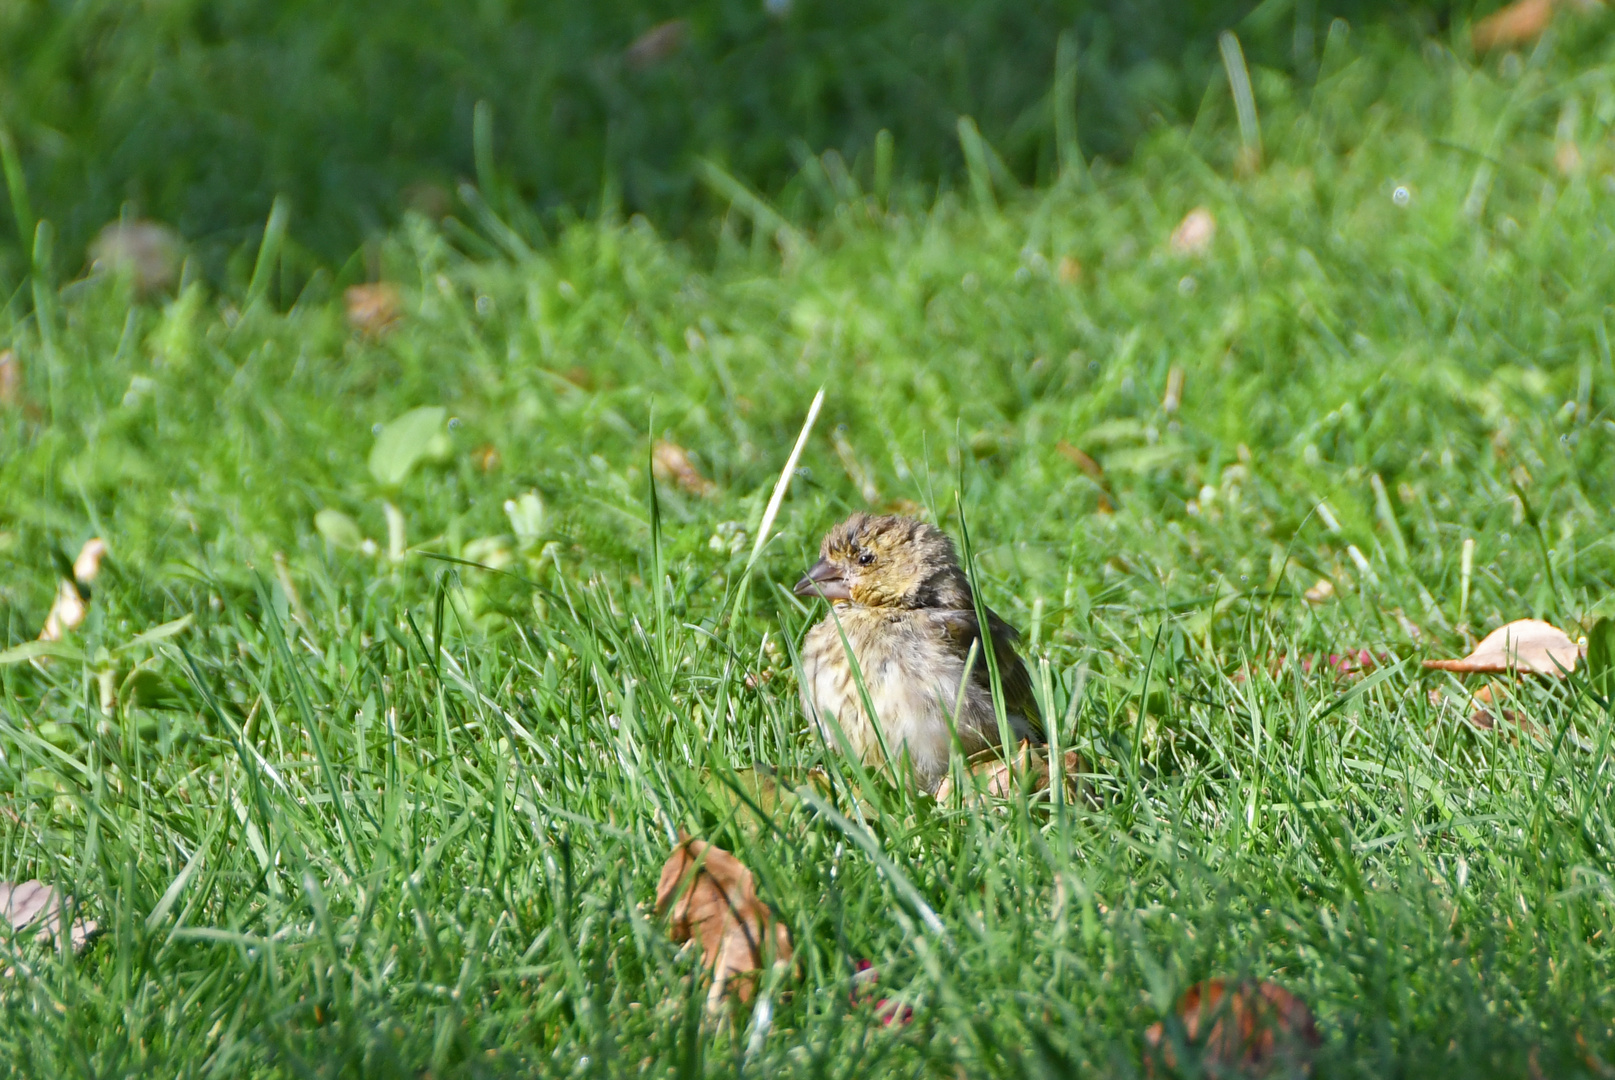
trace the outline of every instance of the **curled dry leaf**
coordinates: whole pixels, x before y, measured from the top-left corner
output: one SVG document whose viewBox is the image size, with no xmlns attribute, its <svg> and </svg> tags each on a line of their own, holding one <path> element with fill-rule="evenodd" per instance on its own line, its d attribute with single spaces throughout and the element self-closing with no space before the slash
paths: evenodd
<svg viewBox="0 0 1615 1080">
<path fill-rule="evenodd" d="M 655 443 L 653 450 L 653 472 L 659 479 L 675 481 L 685 492 L 702 497 L 709 497 L 717 493 L 717 486 L 694 466 L 686 450 L 673 442 L 662 440 Z"/>
<path fill-rule="evenodd" d="M 732 980 L 739 1000 L 748 1002 L 753 992 L 752 975 L 769 964 L 788 964 L 793 953 L 787 927 L 775 921 L 771 911 L 757 898 L 751 872 L 734 855 L 703 841 L 685 837 L 664 864 L 657 887 L 656 911 L 670 910 L 670 935 L 676 943 L 694 938 L 701 946 L 704 964 L 713 971 L 713 982 L 706 1001 L 709 1013 L 716 1010 Z"/>
<path fill-rule="evenodd" d="M 14 350 L 6 349 L 0 352 L 0 406 L 15 406 L 21 401 L 22 365 Z"/>
<path fill-rule="evenodd" d="M 1012 759 L 1004 760 L 995 749 L 989 749 L 972 756 L 967 763 L 968 774 L 973 782 L 964 794 L 966 804 L 975 804 L 983 797 L 1005 799 L 1014 796 L 1021 775 L 1026 775 L 1028 796 L 1046 790 L 1050 787 L 1050 763 L 1046 748 L 1030 746 L 1029 742 L 1021 741 Z M 1063 756 L 1063 770 L 1068 791 L 1076 795 L 1079 775 L 1086 771 L 1086 764 L 1076 751 L 1066 751 Z M 954 791 L 952 774 L 944 777 L 933 796 L 938 803 L 950 801 Z"/>
<path fill-rule="evenodd" d="M 99 574 L 101 563 L 107 553 L 107 544 L 98 537 L 87 540 L 73 564 L 73 580 L 63 578 L 59 583 L 57 592 L 39 640 L 50 642 L 61 641 L 67 632 L 77 628 L 87 615 L 88 609 L 84 593 Z"/>
<path fill-rule="evenodd" d="M 683 19 L 674 19 L 659 24 L 646 31 L 633 41 L 624 51 L 624 58 L 629 66 L 637 70 L 646 70 L 676 55 L 685 45 L 689 35 L 689 23 Z"/>
<path fill-rule="evenodd" d="M 1561 630 L 1541 620 L 1523 619 L 1506 624 L 1487 635 L 1467 657 L 1454 660 L 1424 660 L 1424 667 L 1460 673 L 1491 673 L 1526 672 L 1558 676 L 1574 670 L 1581 655 L 1581 648 Z"/>
<path fill-rule="evenodd" d="M 1217 228 L 1215 218 L 1206 207 L 1197 207 L 1188 213 L 1170 236 L 1170 248 L 1174 254 L 1189 256 L 1201 256 L 1209 252 L 1215 237 Z"/>
<path fill-rule="evenodd" d="M 111 222 L 103 228 L 92 243 L 89 251 L 92 267 L 96 272 L 128 277 L 138 295 L 145 296 L 171 288 L 177 282 L 183 259 L 183 244 L 177 233 L 169 227 L 152 221 L 138 220 Z"/>
<path fill-rule="evenodd" d="M 381 337 L 394 327 L 402 315 L 402 299 L 397 287 L 388 283 L 357 284 L 345 290 L 344 297 L 346 316 L 351 327 L 363 336 L 373 339 Z"/>
<path fill-rule="evenodd" d="M 1551 20 L 1553 12 L 1553 0 L 1518 0 L 1482 20 L 1473 27 L 1472 38 L 1473 46 L 1478 53 L 1500 48 L 1509 48 L 1531 42 L 1541 34 Z"/>
<path fill-rule="evenodd" d="M 53 939 L 60 932 L 64 908 L 71 908 L 71 899 L 62 897 L 55 888 L 36 880 L 17 884 L 0 882 L 0 912 L 14 934 L 31 929 L 38 935 Z M 81 948 L 97 930 L 96 921 L 79 918 L 72 922 L 68 932 L 69 943 L 75 949 Z"/>
<path fill-rule="evenodd" d="M 1272 982 L 1251 980 L 1231 984 L 1217 977 L 1194 985 L 1178 1001 L 1176 1011 L 1186 1048 L 1198 1057 L 1199 1076 L 1289 1076 L 1306 1072 L 1321 1041 L 1311 1011 L 1299 998 Z M 1155 1023 L 1145 1032 L 1147 1069 L 1151 1072 L 1157 1062 L 1174 1071 L 1179 1068 L 1174 1038 L 1168 1036 L 1164 1023 Z"/>
</svg>

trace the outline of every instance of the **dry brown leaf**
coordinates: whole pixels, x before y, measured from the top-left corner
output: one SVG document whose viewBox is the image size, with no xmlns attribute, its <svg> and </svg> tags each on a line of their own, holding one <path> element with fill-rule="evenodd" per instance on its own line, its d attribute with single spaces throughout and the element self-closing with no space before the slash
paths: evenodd
<svg viewBox="0 0 1615 1080">
<path fill-rule="evenodd" d="M 1188 213 L 1170 236 L 1170 246 L 1173 253 L 1186 256 L 1201 256 L 1209 252 L 1215 237 L 1217 228 L 1215 218 L 1206 207 L 1197 207 Z"/>
<path fill-rule="evenodd" d="M 629 66 L 637 70 L 648 69 L 676 55 L 685 45 L 689 35 L 689 23 L 683 19 L 674 19 L 659 24 L 646 31 L 633 41 L 624 52 L 624 58 Z"/>
<path fill-rule="evenodd" d="M 1551 21 L 1553 10 L 1553 0 L 1519 0 L 1499 10 L 1475 24 L 1472 33 L 1473 48 L 1478 52 L 1486 52 L 1500 47 L 1507 48 L 1527 43 L 1539 36 Z"/>
<path fill-rule="evenodd" d="M 656 908 L 659 913 L 671 907 L 669 928 L 672 941 L 696 940 L 702 949 L 704 965 L 713 971 L 713 982 L 706 1001 L 709 1012 L 716 1010 L 732 980 L 736 995 L 743 1002 L 749 1001 L 754 989 L 752 974 L 771 964 L 789 964 L 793 951 L 787 927 L 776 921 L 768 907 L 757 898 L 751 872 L 730 853 L 705 842 L 685 837 L 663 866 L 657 888 Z"/>
<path fill-rule="evenodd" d="M 6 349 L 0 352 L 0 406 L 14 406 L 20 403 L 22 378 L 21 363 L 14 350 Z"/>
<path fill-rule="evenodd" d="M 371 283 L 351 286 L 343 292 L 347 319 L 351 327 L 365 337 L 373 339 L 383 336 L 395 326 L 402 316 L 402 299 L 398 289 L 390 283 Z"/>
<path fill-rule="evenodd" d="M 144 296 L 170 288 L 177 282 L 183 259 L 183 244 L 178 234 L 165 225 L 149 221 L 138 220 L 112 222 L 104 227 L 89 248 L 92 267 L 96 272 L 128 276 L 137 294 Z"/>
<path fill-rule="evenodd" d="M 1332 581 L 1327 578 L 1320 578 L 1315 584 L 1304 593 L 1304 597 L 1307 602 L 1317 605 L 1322 604 L 1333 598 L 1335 591 Z"/>
<path fill-rule="evenodd" d="M 67 633 L 82 624 L 88 609 L 83 593 L 99 574 L 101 563 L 107 553 L 107 544 L 98 537 L 87 540 L 73 564 L 74 580 L 62 579 L 59 583 L 57 592 L 39 640 L 51 642 L 61 641 Z"/>
<path fill-rule="evenodd" d="M 1540 620 L 1524 619 L 1505 624 L 1487 635 L 1466 658 L 1452 660 L 1424 660 L 1424 667 L 1461 673 L 1489 673 L 1526 672 L 1558 676 L 1574 670 L 1581 654 L 1580 647 L 1558 628 Z"/>
<path fill-rule="evenodd" d="M 64 900 L 55 888 L 36 880 L 17 884 L 0 882 L 0 916 L 4 917 L 14 934 L 31 929 L 38 935 L 54 939 L 60 930 L 64 907 L 71 907 L 71 899 Z M 79 918 L 70 925 L 68 936 L 69 943 L 75 950 L 81 948 L 97 930 L 96 921 Z"/>
<path fill-rule="evenodd" d="M 675 481 L 682 489 L 691 494 L 702 497 L 709 497 L 716 494 L 717 486 L 697 469 L 683 448 L 674 443 L 663 440 L 656 443 L 653 449 L 653 471 L 659 479 Z"/>
<path fill-rule="evenodd" d="M 1021 741 L 1012 759 L 1005 761 L 994 748 L 983 751 L 973 756 L 966 764 L 974 790 L 965 791 L 965 802 L 973 805 L 981 796 L 1002 799 L 1013 797 L 1023 773 L 1027 778 L 1027 794 L 1033 794 L 1046 790 L 1050 785 L 1050 765 L 1046 748 L 1030 746 L 1029 742 Z M 1067 788 L 1075 795 L 1078 785 L 1077 777 L 1086 770 L 1085 763 L 1076 751 L 1065 751 L 1063 758 Z M 949 774 L 943 778 L 933 797 L 939 804 L 949 801 L 954 791 L 953 776 Z"/>
<path fill-rule="evenodd" d="M 1245 981 L 1230 985 L 1226 980 L 1215 978 L 1194 985 L 1179 1000 L 1176 1011 L 1188 1045 L 1197 1051 L 1201 1076 L 1241 1076 L 1294 1075 L 1307 1071 L 1321 1041 L 1311 1012 L 1299 998 L 1270 981 Z M 1157 1060 L 1168 1069 L 1178 1069 L 1176 1053 L 1162 1023 L 1153 1024 L 1145 1033 L 1147 1069 L 1152 1073 Z"/>
<path fill-rule="evenodd" d="M 1058 278 L 1062 284 L 1074 284 L 1080 281 L 1082 273 L 1081 263 L 1073 257 L 1067 255 L 1060 258 L 1057 269 Z"/>
</svg>

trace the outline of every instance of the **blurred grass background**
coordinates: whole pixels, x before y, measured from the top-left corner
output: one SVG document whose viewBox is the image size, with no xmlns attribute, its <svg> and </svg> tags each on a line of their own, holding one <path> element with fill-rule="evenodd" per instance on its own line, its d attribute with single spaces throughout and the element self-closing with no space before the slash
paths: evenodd
<svg viewBox="0 0 1615 1080">
<path fill-rule="evenodd" d="M 648 215 L 664 230 L 705 240 L 713 206 L 694 177 L 694 157 L 712 157 L 749 185 L 773 194 L 797 173 L 805 154 L 834 149 L 849 163 L 866 162 L 882 127 L 895 135 L 904 179 L 936 186 L 960 175 L 955 117 L 968 114 L 1021 182 L 1047 181 L 1055 169 L 1052 94 L 1057 38 L 1074 33 L 1078 135 L 1085 153 L 1119 159 L 1154 125 L 1192 120 L 1219 72 L 1216 31 L 1237 27 L 1251 64 L 1310 80 L 1331 19 L 1382 21 L 1411 42 L 1468 16 L 1468 5 L 1340 0 L 1002 0 L 867 4 L 844 0 L 711 0 L 679 5 L 613 0 L 571 5 L 492 0 L 449 6 L 425 0 L 348 0 L 342 3 L 164 0 L 132 5 L 111 0 L 21 0 L 0 9 L 0 118 L 15 140 L 38 214 L 56 225 L 61 274 L 75 276 L 94 231 L 126 210 L 176 226 L 220 280 L 230 254 L 255 240 L 275 196 L 290 198 L 292 259 L 306 249 L 305 266 L 338 265 L 412 206 L 439 215 L 457 207 L 456 182 L 480 179 L 473 138 L 475 103 L 487 102 L 499 167 L 513 200 L 551 219 L 561 207 L 588 214 L 608 203 Z M 33 239 L 0 230 L 0 284 L 19 282 Z"/>
</svg>

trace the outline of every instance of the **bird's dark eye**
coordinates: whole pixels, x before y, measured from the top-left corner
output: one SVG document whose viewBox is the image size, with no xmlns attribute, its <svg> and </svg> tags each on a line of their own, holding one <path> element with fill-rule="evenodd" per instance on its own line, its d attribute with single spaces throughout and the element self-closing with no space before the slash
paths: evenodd
<svg viewBox="0 0 1615 1080">
<path fill-rule="evenodd" d="M 871 565 L 875 560 L 875 554 L 867 551 L 860 554 L 857 560 L 860 566 L 865 566 Z"/>
</svg>

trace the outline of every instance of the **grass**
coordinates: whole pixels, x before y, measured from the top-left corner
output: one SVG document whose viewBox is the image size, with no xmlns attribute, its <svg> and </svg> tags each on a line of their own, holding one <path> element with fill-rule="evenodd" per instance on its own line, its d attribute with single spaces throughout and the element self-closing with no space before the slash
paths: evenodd
<svg viewBox="0 0 1615 1080">
<path fill-rule="evenodd" d="M 1608 16 L 1564 16 L 1532 51 L 1491 61 L 1329 34 L 1315 90 L 1256 72 L 1264 167 L 1241 169 L 1232 104 L 1216 85 L 1194 126 L 1161 128 L 1125 168 L 1094 167 L 1032 192 L 978 174 L 970 196 L 867 195 L 872 178 L 809 162 L 787 229 L 745 199 L 723 219 L 713 259 L 700 260 L 638 218 L 576 221 L 530 256 L 411 218 L 380 255 L 405 297 L 404 319 L 380 341 L 354 335 L 320 274 L 288 310 L 201 287 L 146 305 L 115 279 L 78 281 L 6 331 L 24 370 L 24 404 L 3 412 L 0 525 L 5 646 L 37 636 L 65 556 L 96 534 L 112 548 L 82 628 L 54 660 L 0 666 L 0 879 L 56 882 L 105 930 L 81 956 L 8 944 L 0 1044 L 16 1075 L 1139 1076 L 1143 1033 L 1195 979 L 1243 973 L 1277 980 L 1313 1005 L 1326 1038 L 1317 1076 L 1604 1076 L 1615 1053 L 1609 711 L 1579 676 L 1513 690 L 1532 728 L 1473 729 L 1463 687 L 1419 668 L 1511 618 L 1545 616 L 1578 635 L 1611 609 L 1615 373 L 1609 346 L 1615 45 Z M 829 524 L 869 502 L 915 507 L 960 536 L 964 508 L 986 599 L 1021 630 L 1059 739 L 1089 761 L 1092 801 L 942 807 L 822 751 L 799 717 L 789 654 L 816 612 L 785 594 Z M 681 828 L 737 853 L 795 939 L 796 970 L 720 1020 L 703 1019 L 704 976 L 650 910 L 658 872 Z M 739 588 L 763 507 L 819 385 L 827 401 L 749 588 Z M 425 405 L 452 417 L 389 484 L 374 429 Z M 676 442 L 716 486 L 706 497 L 651 478 L 652 441 Z M 914 1020 L 889 1026 L 850 993 L 862 959 Z M 1173 254 L 1167 236 L 1198 205 L 1219 223 L 1206 256 Z M 1370 677 L 1333 679 L 1301 659 L 1364 648 L 1380 658 Z M 1072 462 L 1066 444 L 1101 462 L 1108 493 Z M 1322 577 L 1336 589 L 1323 605 L 1301 598 Z"/>
<path fill-rule="evenodd" d="M 1079 136 L 1088 152 L 1121 156 L 1160 118 L 1191 116 L 1216 62 L 1216 31 L 1236 24 L 1253 62 L 1311 77 L 1315 45 L 1331 17 L 1394 19 L 1420 29 L 1470 14 L 1471 3 L 1364 0 L 1257 4 L 1252 0 L 974 0 L 964 3 L 749 0 L 599 0 L 583 6 L 488 2 L 447 8 L 430 0 L 344 0 L 340 5 L 253 0 L 149 10 L 110 0 L 15 4 L 0 14 L 0 124 L 12 137 L 39 211 L 59 232 L 55 262 L 68 275 L 86 266 L 85 249 L 102 225 L 125 214 L 162 220 L 181 231 L 207 280 L 244 287 L 259 224 L 277 196 L 294 209 L 283 267 L 294 280 L 336 262 L 398 222 L 406 208 L 469 217 L 457 185 L 470 179 L 524 233 L 554 232 L 571 208 L 622 205 L 676 234 L 703 238 L 714 207 L 690 165 L 696 157 L 714 157 L 753 186 L 773 193 L 796 172 L 810 147 L 868 161 L 878 129 L 890 128 L 902 147 L 902 176 L 930 181 L 959 171 L 956 114 L 972 114 L 1017 175 L 1047 177 L 1056 157 L 1051 88 L 1076 102 Z M 0 286 L 8 296 L 28 272 L 34 236 L 0 228 Z M 1069 81 L 1055 80 L 1056 43 L 1064 31 L 1075 34 Z M 647 32 L 677 20 L 683 28 L 648 55 L 632 50 Z M 498 154 L 499 176 L 488 170 L 490 144 Z"/>
</svg>

